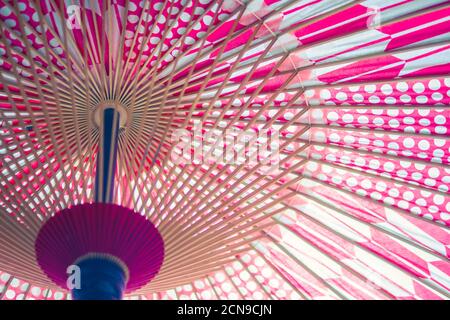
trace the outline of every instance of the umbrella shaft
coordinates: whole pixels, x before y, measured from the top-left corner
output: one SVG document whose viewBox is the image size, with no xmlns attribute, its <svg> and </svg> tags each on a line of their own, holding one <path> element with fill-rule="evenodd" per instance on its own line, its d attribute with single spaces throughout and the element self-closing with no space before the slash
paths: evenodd
<svg viewBox="0 0 450 320">
<path fill-rule="evenodd" d="M 113 202 L 114 190 L 114 180 L 117 156 L 118 135 L 119 129 L 120 113 L 113 107 L 106 107 L 103 111 L 103 117 L 100 128 L 100 138 L 97 159 L 97 163 L 95 187 L 95 202 L 111 203 Z"/>
</svg>

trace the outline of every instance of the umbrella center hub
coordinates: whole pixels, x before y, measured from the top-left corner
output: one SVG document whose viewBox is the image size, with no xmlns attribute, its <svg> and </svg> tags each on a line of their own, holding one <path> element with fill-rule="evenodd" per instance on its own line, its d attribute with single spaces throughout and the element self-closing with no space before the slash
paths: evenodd
<svg viewBox="0 0 450 320">
<path fill-rule="evenodd" d="M 92 114 L 92 120 L 94 125 L 99 128 L 101 127 L 102 121 L 103 113 L 105 109 L 112 108 L 114 109 L 120 114 L 119 125 L 120 128 L 125 128 L 128 124 L 129 118 L 127 109 L 121 104 L 119 102 L 112 100 L 108 100 L 100 103 L 93 109 Z"/>
</svg>

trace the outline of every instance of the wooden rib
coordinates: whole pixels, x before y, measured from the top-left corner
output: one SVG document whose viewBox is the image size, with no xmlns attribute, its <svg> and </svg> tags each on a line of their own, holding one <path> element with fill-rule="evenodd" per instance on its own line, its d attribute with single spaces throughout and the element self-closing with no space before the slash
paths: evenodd
<svg viewBox="0 0 450 320">
<path fill-rule="evenodd" d="M 238 261 L 240 265 L 242 265 L 245 269 L 250 275 L 253 279 L 254 282 L 257 283 L 258 286 L 265 294 L 270 300 L 273 300 L 274 298 L 270 292 L 264 286 L 255 276 L 249 269 L 247 264 L 239 257 L 237 257 L 237 261 Z"/>
<path fill-rule="evenodd" d="M 202 86 L 198 95 L 196 99 L 199 99 L 202 93 L 201 93 L 206 87 L 206 85 L 208 81 L 205 81 L 205 82 Z M 216 94 L 210 103 L 210 106 L 214 105 L 215 102 L 220 92 L 218 89 Z M 191 108 L 190 111 L 189 115 L 185 122 L 186 124 L 189 121 L 192 115 L 193 108 Z M 211 76 L 214 69 L 215 68 L 211 68 L 210 73 L 209 71 L 208 76 Z M 255 36 L 257 31 L 258 31 L 258 27 L 252 35 L 253 36 Z M 227 75 L 230 76 L 233 69 L 231 69 L 229 74 Z M 194 101 L 192 105 L 194 106 L 196 105 L 196 101 Z M 185 168 L 183 168 L 181 175 L 184 173 Z M 207 113 L 209 113 L 209 110 L 205 113 L 204 118 Z M 225 81 L 224 81 L 222 85 L 223 85 L 227 82 Z M 195 173 L 190 175 L 191 178 Z M 159 205 L 157 209 L 161 209 Z M 231 32 L 228 34 L 230 35 L 233 33 Z M 218 56 L 221 56 L 219 55 L 223 52 L 220 52 Z M 216 143 L 214 147 L 216 146 L 217 142 L 216 140 Z M 210 153 L 209 151 L 208 156 Z M 185 183 L 187 180 L 186 178 Z M 242 53 L 244 52 L 243 50 Z"/>
<path fill-rule="evenodd" d="M 450 229 L 450 226 L 444 225 L 437 222 L 424 217 L 418 215 L 404 209 L 403 209 L 389 205 L 383 202 L 378 201 L 375 199 L 362 196 L 356 193 L 354 193 L 346 189 L 335 186 L 311 176 L 305 176 L 305 178 L 315 182 L 326 186 L 332 189 L 338 190 L 350 195 L 355 196 L 364 200 L 392 210 L 400 214 L 405 215 L 412 218 L 446 229 Z"/>
<path fill-rule="evenodd" d="M 24 103 L 28 113 L 33 114 L 31 107 L 28 100 L 28 96 L 24 93 L 24 87 L 23 85 L 19 80 L 18 84 L 17 84 L 20 92 L 23 97 Z M 18 73 L 17 70 L 17 65 L 15 61 L 11 61 L 11 63 L 13 67 L 13 74 L 14 72 L 16 78 L 20 78 Z M 33 128 L 38 128 L 38 126 L 35 121 L 34 117 L 30 117 L 31 123 L 32 121 Z M 9 91 L 8 86 L 3 83 L 4 90 L 5 89 L 6 89 L 8 93 L 8 97 L 13 101 L 10 95 Z M 43 140 L 39 130 L 36 133 L 41 140 L 41 144 L 42 144 L 44 140 Z M 10 57 L 8 45 L 7 47 L 6 45 L 5 50 L 8 56 Z M 4 38 L 4 33 L 0 32 L 0 38 Z M 0 23 L 0 30 L 1 31 L 3 27 L 3 23 Z M 3 82 L 3 76 L 1 76 L 2 81 Z M 55 144 L 53 138 L 53 143 Z M 13 105 L 15 106 L 15 102 Z M 61 159 L 60 156 L 59 159 Z M 60 163 L 62 163 L 61 160 Z"/>
<path fill-rule="evenodd" d="M 227 178 L 213 190 L 213 195 L 215 190 L 220 190 L 220 188 L 224 186 L 227 181 L 232 178 L 243 168 L 244 168 L 245 164 L 242 164 L 235 169 L 232 174 L 227 173 Z M 228 166 L 224 166 L 215 177 L 210 179 L 210 181 L 206 187 L 221 177 L 221 176 L 228 168 Z M 263 164 L 259 163 L 253 168 L 252 172 L 256 172 Z M 293 140 L 297 137 L 302 135 L 304 131 L 300 131 L 294 135 Z M 290 122 L 295 121 L 297 117 L 302 116 L 299 114 L 293 118 Z M 281 164 L 289 160 L 289 155 L 287 159 L 283 159 Z M 244 175 L 240 181 L 244 181 L 242 180 L 249 176 L 248 175 Z M 176 211 L 171 214 L 172 218 L 176 216 Z M 281 146 L 281 149 L 285 147 L 288 144 L 286 143 Z M 184 207 L 180 210 L 185 211 L 189 208 Z M 197 190 L 196 185 L 191 189 Z M 200 195 L 202 192 L 197 191 L 197 195 Z M 211 166 L 214 170 L 216 166 Z M 286 125 L 287 126 L 289 125 L 289 121 Z M 302 93 L 300 92 L 297 94 L 299 95 Z M 210 168 L 209 172 L 212 170 Z M 184 184 L 183 186 L 180 188 L 183 188 Z"/>
<path fill-rule="evenodd" d="M 68 48 L 66 24 L 63 28 L 63 35 L 64 39 L 63 48 L 65 49 L 66 55 L 68 55 L 67 61 L 69 65 L 67 66 L 68 74 L 69 86 L 70 98 L 72 102 L 72 119 L 75 124 L 75 134 L 77 149 L 78 153 L 82 151 L 81 143 L 79 134 L 76 133 L 81 131 L 79 126 L 77 113 L 74 107 L 78 105 L 75 102 L 75 90 L 74 83 L 75 77 L 72 71 L 72 68 L 70 56 Z M 77 186 L 78 182 L 75 177 L 75 173 L 72 174 L 72 179 L 75 180 L 73 184 L 75 191 L 75 195 L 78 195 L 80 201 L 83 197 L 87 200 L 86 183 L 83 183 L 83 191 L 84 196 L 80 194 Z M 45 19 L 42 13 L 41 3 L 38 1 L 37 11 L 39 16 L 39 20 L 42 21 Z M 56 78 L 52 68 L 50 68 L 52 75 L 51 79 Z M 56 89 L 57 94 L 56 95 L 58 100 L 60 90 Z M 45 43 L 48 43 L 46 35 L 43 39 Z M 52 82 L 53 87 L 57 88 L 56 82 Z M 70 163 L 73 167 L 73 157 L 70 157 L 71 161 Z M 81 160 L 81 154 L 80 157 L 77 157 L 80 162 Z M 78 90 L 76 94 L 81 94 Z M 66 130 L 64 125 L 63 132 Z M 41 29 L 43 26 L 41 23 Z M 58 106 L 58 111 L 60 108 Z"/>
<path fill-rule="evenodd" d="M 167 126 L 163 136 L 160 140 L 158 145 L 161 145 L 168 133 L 168 127 Z M 187 125 L 189 121 L 193 111 L 191 107 L 189 114 L 189 115 L 186 119 L 183 126 Z M 214 69 L 215 62 L 211 65 L 211 69 L 209 73 L 209 76 L 211 76 Z M 221 56 L 225 48 L 221 48 L 218 54 L 219 58 Z M 233 31 L 237 26 L 237 22 L 232 25 L 231 31 Z M 167 157 L 164 157 L 162 160 L 163 164 L 167 162 Z M 227 35 L 227 39 L 231 39 L 232 32 L 231 32 Z M 148 194 L 150 194 L 153 190 L 154 185 L 153 184 Z M 239 17 L 243 14 L 244 10 L 240 10 Z M 205 88 L 206 84 L 206 81 L 205 83 L 200 90 L 201 91 Z M 152 160 L 152 166 L 156 159 L 155 156 Z M 186 84 L 190 81 L 187 77 Z M 179 99 L 181 99 L 183 95 L 180 95 Z M 208 38 L 205 34 L 204 39 Z M 180 56 L 176 58 L 177 62 L 178 60 Z M 212 32 L 213 28 L 208 32 Z M 199 53 L 196 57 L 197 58 L 199 57 Z M 195 105 L 195 102 L 191 105 Z M 158 180 L 159 178 L 159 174 L 157 178 Z M 197 62 L 195 61 L 195 59 L 193 63 Z M 190 72 L 189 76 L 192 74 Z M 200 92 L 198 96 L 199 98 L 200 94 Z M 169 176 L 171 175 L 170 173 Z"/>
<path fill-rule="evenodd" d="M 142 156 L 141 162 L 137 170 L 138 174 L 141 172 L 147 158 L 148 150 L 149 152 L 148 144 L 146 148 L 146 150 L 143 157 Z M 160 139 L 159 145 L 161 145 L 164 140 L 166 135 L 168 131 L 169 126 L 167 126 L 162 137 Z M 132 189 L 130 193 L 130 197 L 131 197 L 135 190 L 136 184 L 133 189 Z M 157 149 L 156 151 L 152 161 L 154 162 L 156 158 L 157 154 Z M 208 28 L 207 32 L 210 33 L 215 28 L 211 29 L 208 26 Z M 206 39 L 207 35 L 206 34 L 203 41 L 207 40 Z M 128 203 L 132 199 L 130 198 L 126 203 Z M 177 62 L 179 58 L 178 56 L 175 61 Z M 159 176 L 155 179 L 159 181 Z M 147 192 L 149 193 L 147 194 L 151 194 L 151 190 Z M 143 184 L 146 185 L 146 183 Z M 171 121 L 170 119 L 169 122 Z"/>
<path fill-rule="evenodd" d="M 9 277 L 7 281 L 4 286 L 3 290 L 0 293 L 0 300 L 3 300 L 3 298 L 5 295 L 11 283 L 14 278 L 13 276 L 9 275 Z"/>
<path fill-rule="evenodd" d="M 230 275 L 227 271 L 225 267 L 223 267 L 221 271 L 225 274 L 226 277 L 231 284 L 232 286 L 238 294 L 241 300 L 245 300 L 245 297 L 242 292 L 240 288 L 235 284 Z"/>
<path fill-rule="evenodd" d="M 147 113 L 150 108 L 148 101 L 152 93 L 152 88 L 154 84 L 155 78 L 153 74 L 148 91 L 146 99 L 147 103 L 147 107 L 144 112 L 139 128 L 137 129 L 138 133 L 135 141 L 140 141 L 141 139 L 144 123 L 143 122 L 146 117 Z M 159 64 L 161 56 L 160 53 L 162 50 L 162 45 L 166 38 L 171 25 L 167 23 L 164 29 L 163 34 L 158 44 L 154 50 L 160 49 L 155 65 Z M 136 85 L 132 91 L 131 111 L 132 113 L 134 109 L 136 104 L 136 99 L 137 87 L 136 82 L 140 75 L 137 75 L 132 83 Z M 160 16 L 166 7 L 166 5 L 164 5 L 158 14 L 158 16 L 154 19 L 154 23 L 151 29 L 148 33 L 147 38 L 152 34 L 155 27 L 158 21 Z M 134 162 L 136 157 L 137 147 L 130 153 L 132 154 L 127 154 L 127 159 L 125 160 L 129 163 Z M 130 136 L 127 132 L 129 128 L 126 128 L 124 145 L 126 146 Z M 146 156 L 142 158 L 141 165 L 138 169 L 138 174 L 134 178 L 134 180 L 138 176 L 142 169 L 142 165 L 145 161 Z M 138 61 L 142 54 L 144 46 L 141 46 L 139 54 L 137 61 Z M 135 192 L 135 188 L 137 185 L 136 183 L 134 187 L 130 192 L 130 196 Z M 150 61 L 153 57 L 152 55 L 147 59 L 146 63 Z M 152 136 L 149 140 L 149 145 L 152 141 Z M 180 14 L 185 10 L 180 10 L 179 14 Z M 142 73 L 143 68 L 138 71 Z M 173 3 L 171 3 L 170 10 L 172 7 Z M 132 170 L 133 176 L 134 174 L 134 170 Z M 136 120 L 136 124 L 138 123 Z"/>
<path fill-rule="evenodd" d="M 59 92 L 58 88 L 54 80 L 55 76 L 53 64 L 50 64 L 51 81 L 54 92 L 56 96 L 57 108 L 59 117 L 62 118 L 62 107 L 60 103 Z M 43 42 L 45 49 L 45 55 L 49 61 L 49 52 L 51 51 L 46 33 L 43 32 Z M 62 134 L 65 147 L 69 145 L 68 141 L 66 125 L 63 121 L 62 126 Z M 38 1 L 37 12 L 40 18 L 40 25 L 43 30 L 45 30 L 42 22 L 43 18 L 41 5 Z M 65 188 L 66 194 L 72 194 L 67 189 L 71 184 L 67 178 L 63 181 L 65 182 Z M 69 156 L 66 156 L 70 167 L 74 169 L 73 161 L 73 157 Z M 74 188 L 77 198 L 81 198 L 78 188 Z M 23 23 L 23 18 L 20 14 L 18 17 L 20 23 Z M 15 3 L 15 8 L 19 13 L 18 5 L 19 4 Z M 64 204 L 66 208 L 70 205 L 68 201 Z M 27 41 L 26 44 L 27 50 L 29 50 L 29 44 Z M 33 69 L 33 75 L 36 75 L 36 71 Z M 24 29 L 22 25 L 21 30 L 24 34 Z M 63 169 L 67 176 L 67 172 Z M 62 203 L 64 201 L 61 199 Z"/>
<path fill-rule="evenodd" d="M 297 292 L 297 294 L 305 300 L 311 300 L 311 297 L 307 296 L 306 293 L 302 292 L 298 287 L 292 284 L 286 276 L 286 275 L 279 271 L 278 269 L 271 261 L 267 259 L 265 255 L 258 250 L 254 244 L 251 244 L 251 247 L 252 251 L 256 252 L 258 256 L 262 258 L 269 267 L 286 283 L 295 291 Z"/>
<path fill-rule="evenodd" d="M 218 300 L 222 299 L 221 298 L 212 282 L 211 281 L 209 277 L 209 274 L 208 276 L 207 274 L 205 278 L 211 288 Z"/>
<path fill-rule="evenodd" d="M 339 298 L 347 301 L 347 297 L 340 292 L 337 288 L 324 279 L 317 273 L 310 268 L 302 261 L 294 255 L 289 251 L 274 238 L 269 234 L 266 232 L 262 232 L 271 242 L 285 254 L 289 257 L 299 265 L 311 275 L 319 282 L 321 283 L 332 292 Z"/>
<path fill-rule="evenodd" d="M 288 208 L 296 212 L 311 221 L 319 225 L 328 231 L 331 232 L 337 236 L 350 243 L 371 255 L 377 258 L 382 260 L 386 263 L 398 270 L 402 273 L 409 277 L 414 279 L 421 284 L 426 287 L 448 298 L 450 294 L 440 287 L 433 283 L 428 282 L 423 279 L 400 267 L 394 263 L 387 259 L 378 256 L 378 254 L 369 249 L 348 237 L 344 235 L 338 231 L 330 228 L 322 223 L 317 219 L 305 213 L 301 210 L 291 206 L 285 204 Z"/>
<path fill-rule="evenodd" d="M 318 204 L 334 211 L 359 223 L 361 223 L 371 228 L 373 228 L 385 234 L 390 237 L 396 238 L 398 240 L 414 247 L 419 250 L 422 250 L 440 260 L 449 261 L 449 258 L 431 249 L 424 246 L 409 238 L 407 238 L 404 231 L 400 229 L 401 235 L 393 232 L 386 228 L 384 228 L 380 225 L 372 223 L 367 222 L 363 220 L 357 218 L 351 214 L 346 211 L 339 208 L 329 203 L 317 198 L 313 196 L 297 190 L 298 195 L 302 197 L 306 198 Z"/>
</svg>

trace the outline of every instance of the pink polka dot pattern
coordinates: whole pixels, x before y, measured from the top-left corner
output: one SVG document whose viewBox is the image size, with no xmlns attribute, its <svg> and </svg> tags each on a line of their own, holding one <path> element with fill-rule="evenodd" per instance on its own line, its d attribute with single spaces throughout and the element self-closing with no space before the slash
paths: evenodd
<svg viewBox="0 0 450 320">
<path fill-rule="evenodd" d="M 450 198 L 446 196 L 446 184 L 439 180 L 439 176 L 444 179 L 449 172 L 448 168 L 436 171 L 434 167 L 418 164 L 413 164 L 406 162 L 397 162 L 380 158 L 362 157 L 353 155 L 349 152 L 340 152 L 327 147 L 320 153 L 314 152 L 313 157 L 317 158 L 317 162 L 313 165 L 306 165 L 303 174 L 326 183 L 351 192 L 360 194 L 379 202 L 405 210 L 417 215 L 446 224 L 450 224 L 447 218 L 442 220 L 441 216 L 445 218 L 446 207 L 450 206 Z M 394 182 L 395 180 L 402 181 L 402 184 Z M 351 165 L 357 161 L 360 165 Z"/>
</svg>

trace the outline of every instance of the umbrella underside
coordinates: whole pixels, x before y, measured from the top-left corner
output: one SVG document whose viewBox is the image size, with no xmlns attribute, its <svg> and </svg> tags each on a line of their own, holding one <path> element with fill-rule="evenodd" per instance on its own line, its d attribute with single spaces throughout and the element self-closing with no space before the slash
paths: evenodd
<svg viewBox="0 0 450 320">
<path fill-rule="evenodd" d="M 69 291 L 54 284 L 36 262 L 35 241 L 42 226 L 57 212 L 75 205 L 95 202 L 98 152 L 101 148 L 104 106 L 112 107 L 120 117 L 117 134 L 117 160 L 113 174 L 114 192 L 108 201 L 134 210 L 153 222 L 164 240 L 164 262 L 153 280 L 125 297 L 131 299 L 448 299 L 450 295 L 449 233 L 450 217 L 450 108 L 450 0 L 377 0 L 356 1 L 344 0 L 207 0 L 0 1 L 0 299 L 69 299 Z M 261 148 L 260 134 L 276 141 L 276 162 L 266 162 L 226 161 L 222 153 L 233 139 L 244 158 L 252 156 L 253 148 L 238 139 L 243 132 L 260 136 L 252 142 Z M 173 141 L 180 134 L 189 141 L 188 147 Z"/>
</svg>

